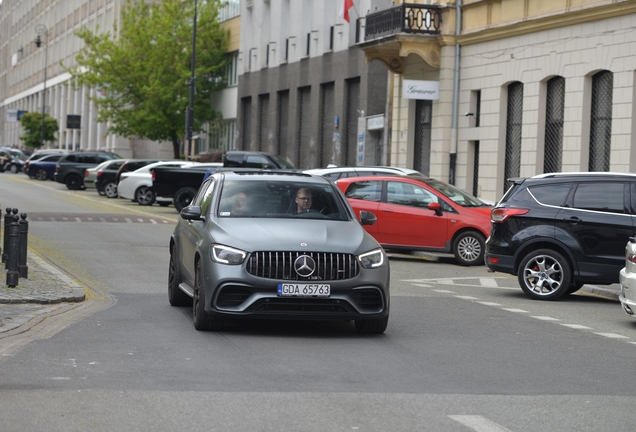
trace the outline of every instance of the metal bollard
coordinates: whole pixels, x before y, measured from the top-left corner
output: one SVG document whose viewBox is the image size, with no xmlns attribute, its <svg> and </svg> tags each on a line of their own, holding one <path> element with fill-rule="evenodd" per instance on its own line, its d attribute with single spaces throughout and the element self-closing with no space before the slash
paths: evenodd
<svg viewBox="0 0 636 432">
<path fill-rule="evenodd" d="M 27 216 L 26 212 L 20 214 L 21 219 L 19 222 L 19 242 L 18 265 L 18 272 L 20 278 L 28 278 L 27 253 L 28 222 L 27 219 L 26 221 Z"/>
<path fill-rule="evenodd" d="M 8 260 L 9 248 L 9 238 L 10 232 L 9 228 L 13 220 L 13 216 L 18 214 L 18 209 L 14 208 L 13 210 L 7 207 L 4 220 L 4 251 L 2 255 L 2 260 L 5 264 L 5 269 L 9 267 L 7 262 Z"/>
<path fill-rule="evenodd" d="M 20 228 L 19 222 L 19 218 L 17 215 L 13 215 L 13 220 L 9 227 L 9 249 L 7 253 L 7 266 L 8 270 L 6 278 L 6 285 L 12 288 L 18 285 L 19 276 L 18 269 L 19 228 Z"/>
</svg>

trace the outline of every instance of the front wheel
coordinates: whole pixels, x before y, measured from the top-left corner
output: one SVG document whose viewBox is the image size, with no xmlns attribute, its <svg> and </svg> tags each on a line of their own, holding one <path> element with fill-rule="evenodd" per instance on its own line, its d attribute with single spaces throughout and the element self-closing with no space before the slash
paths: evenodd
<svg viewBox="0 0 636 432">
<path fill-rule="evenodd" d="M 388 325 L 388 321 L 389 317 L 381 318 L 383 319 L 373 320 L 356 320 L 355 323 L 356 331 L 361 334 L 379 334 L 384 333 Z"/>
<path fill-rule="evenodd" d="M 174 198 L 174 205 L 178 213 L 182 211 L 181 210 L 190 204 L 196 193 L 195 189 L 191 187 L 183 187 L 176 192 Z"/>
<path fill-rule="evenodd" d="M 480 265 L 484 263 L 485 240 L 484 236 L 480 233 L 476 231 L 468 231 L 458 235 L 453 244 L 453 252 L 456 259 L 460 265 L 469 266 Z"/>
<path fill-rule="evenodd" d="M 18 173 L 20 171 L 20 167 L 16 164 L 12 164 L 10 167 L 10 172 L 16 174 L 14 173 Z"/>
<path fill-rule="evenodd" d="M 168 279 L 168 287 L 169 303 L 173 306 L 187 306 L 192 303 L 192 299 L 179 288 L 179 285 L 182 281 L 179 257 L 176 249 L 176 245 L 173 245 L 170 252 L 169 274 Z"/>
<path fill-rule="evenodd" d="M 148 206 L 152 205 L 155 201 L 155 194 L 151 189 L 146 186 L 140 186 L 135 192 L 135 201 L 140 205 L 144 206 Z"/>
<path fill-rule="evenodd" d="M 109 181 L 104 185 L 103 189 L 105 194 L 107 198 L 117 198 L 118 194 L 117 193 L 117 186 L 115 182 L 113 181 Z"/>
<path fill-rule="evenodd" d="M 37 170 L 35 174 L 35 178 L 39 180 L 44 181 L 48 179 L 48 175 L 46 171 L 46 170 L 40 168 L 40 169 Z"/>
<path fill-rule="evenodd" d="M 571 286 L 572 274 L 569 262 L 559 253 L 553 250 L 547 249 L 541 249 L 531 252 L 522 259 L 518 271 L 518 280 L 521 287 L 525 294 L 534 299 L 545 300 L 555 300 L 568 293 Z"/>
<path fill-rule="evenodd" d="M 205 292 L 203 284 L 203 275 L 200 261 L 198 261 L 196 265 L 193 304 L 193 319 L 194 327 L 198 330 L 221 330 L 223 326 L 223 322 L 221 320 L 215 319 L 205 312 L 205 305 L 206 303 Z"/>
</svg>

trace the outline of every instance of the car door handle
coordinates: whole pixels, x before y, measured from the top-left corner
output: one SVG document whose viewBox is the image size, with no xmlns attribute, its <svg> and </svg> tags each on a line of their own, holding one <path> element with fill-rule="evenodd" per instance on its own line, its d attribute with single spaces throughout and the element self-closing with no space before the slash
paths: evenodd
<svg viewBox="0 0 636 432">
<path fill-rule="evenodd" d="M 583 221 L 580 218 L 576 217 L 571 217 L 569 218 L 564 218 L 563 220 L 568 222 L 572 224 L 577 224 Z"/>
<path fill-rule="evenodd" d="M 388 213 L 392 213 L 393 211 L 389 209 L 383 209 L 384 212 Z"/>
</svg>

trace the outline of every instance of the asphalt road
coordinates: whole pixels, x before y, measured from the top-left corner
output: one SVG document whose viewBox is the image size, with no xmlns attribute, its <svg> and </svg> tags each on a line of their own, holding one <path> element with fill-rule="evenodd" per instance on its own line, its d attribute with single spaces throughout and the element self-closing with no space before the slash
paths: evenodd
<svg viewBox="0 0 636 432">
<path fill-rule="evenodd" d="M 30 214 L 29 244 L 95 294 L 88 300 L 85 313 L 73 317 L 50 319 L 45 337 L 25 334 L 31 341 L 20 350 L 0 360 L 0 423 L 2 431 L 173 430 L 260 431 L 624 431 L 636 424 L 634 371 L 636 348 L 636 321 L 625 315 L 617 301 L 579 293 L 557 302 L 531 301 L 523 295 L 513 276 L 487 272 L 486 267 L 460 268 L 450 258 L 392 257 L 392 309 L 388 330 L 384 335 L 358 336 L 352 323 L 272 322 L 253 321 L 232 323 L 224 332 L 198 332 L 193 328 L 190 309 L 170 307 L 167 300 L 168 239 L 177 215 L 173 207 L 141 207 L 124 200 L 109 200 L 92 191 L 69 192 L 61 183 L 32 181 L 21 174 L 0 173 L 0 203 Z"/>
</svg>

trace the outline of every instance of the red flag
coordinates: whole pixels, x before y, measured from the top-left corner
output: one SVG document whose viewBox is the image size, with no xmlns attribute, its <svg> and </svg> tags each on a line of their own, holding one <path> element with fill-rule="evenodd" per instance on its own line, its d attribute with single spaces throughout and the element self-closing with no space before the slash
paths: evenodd
<svg viewBox="0 0 636 432">
<path fill-rule="evenodd" d="M 341 7 L 339 15 L 340 17 L 345 19 L 348 23 L 350 22 L 349 9 L 353 7 L 354 7 L 354 5 L 353 0 L 342 0 Z"/>
</svg>

